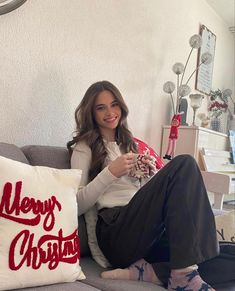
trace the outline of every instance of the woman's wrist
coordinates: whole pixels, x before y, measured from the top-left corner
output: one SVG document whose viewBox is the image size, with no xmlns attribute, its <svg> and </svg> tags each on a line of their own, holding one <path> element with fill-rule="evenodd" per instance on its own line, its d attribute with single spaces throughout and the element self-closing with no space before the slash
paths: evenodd
<svg viewBox="0 0 235 291">
<path fill-rule="evenodd" d="M 105 170 L 107 176 L 110 181 L 113 181 L 119 178 L 120 177 L 118 177 L 111 171 L 109 167 L 111 166 L 109 165 L 107 166 L 105 166 L 107 167 L 103 169 Z"/>
<path fill-rule="evenodd" d="M 115 172 L 115 171 L 112 166 L 113 165 L 108 165 L 107 168 L 110 174 L 114 177 L 119 178 L 118 174 L 116 173 Z"/>
</svg>

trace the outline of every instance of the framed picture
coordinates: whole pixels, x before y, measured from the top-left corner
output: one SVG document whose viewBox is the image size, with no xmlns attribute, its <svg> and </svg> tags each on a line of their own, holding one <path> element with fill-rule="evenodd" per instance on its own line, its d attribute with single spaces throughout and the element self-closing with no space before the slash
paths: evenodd
<svg viewBox="0 0 235 291">
<path fill-rule="evenodd" d="M 202 38 L 202 46 L 199 48 L 198 53 L 197 62 L 197 66 L 201 65 L 200 66 L 196 74 L 196 80 L 195 89 L 201 92 L 202 93 L 209 95 L 209 94 L 211 90 L 213 73 L 214 59 L 215 53 L 216 37 L 205 25 L 201 25 L 200 28 L 200 34 Z M 201 55 L 206 52 L 207 52 L 211 53 L 212 57 L 212 61 L 211 63 L 207 65 L 203 64 L 200 65 L 201 61 Z"/>
</svg>

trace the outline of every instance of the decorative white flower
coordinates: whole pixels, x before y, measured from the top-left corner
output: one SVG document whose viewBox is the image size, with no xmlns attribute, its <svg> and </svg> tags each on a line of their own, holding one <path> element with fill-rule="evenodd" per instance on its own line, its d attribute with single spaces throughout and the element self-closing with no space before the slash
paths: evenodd
<svg viewBox="0 0 235 291">
<path fill-rule="evenodd" d="M 221 96 L 223 101 L 228 102 L 229 98 L 230 100 L 234 106 L 234 113 L 231 112 L 229 108 L 228 109 L 228 110 L 230 114 L 230 115 L 234 115 L 235 111 L 235 102 L 232 97 L 232 90 L 227 88 L 228 89 L 226 89 L 221 92 L 222 94 Z"/>
<path fill-rule="evenodd" d="M 232 93 L 232 90 L 230 89 L 225 89 L 222 93 L 224 97 L 231 97 Z"/>
<path fill-rule="evenodd" d="M 163 85 L 163 89 L 165 93 L 167 93 L 171 94 L 175 89 L 175 84 L 173 83 L 174 82 L 168 81 Z"/>
<path fill-rule="evenodd" d="M 191 90 L 189 86 L 185 84 L 181 85 L 179 88 L 179 92 L 178 90 L 179 95 L 181 98 L 190 94 Z"/>
<path fill-rule="evenodd" d="M 206 52 L 202 54 L 201 57 L 201 62 L 206 65 L 210 64 L 211 63 L 213 58 L 211 54 L 212 53 Z"/>
<path fill-rule="evenodd" d="M 201 47 L 202 43 L 202 37 L 200 35 L 196 34 L 192 36 L 191 37 L 189 41 L 189 43 L 192 48 L 196 48 L 197 49 Z"/>
<path fill-rule="evenodd" d="M 178 62 L 174 64 L 172 68 L 173 72 L 177 75 L 179 75 L 183 73 L 184 69 L 184 65 L 181 63 Z"/>
</svg>

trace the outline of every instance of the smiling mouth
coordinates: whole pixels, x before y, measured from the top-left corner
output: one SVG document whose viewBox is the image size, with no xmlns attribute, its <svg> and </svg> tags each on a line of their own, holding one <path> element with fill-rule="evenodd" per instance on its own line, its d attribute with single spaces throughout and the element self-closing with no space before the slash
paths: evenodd
<svg viewBox="0 0 235 291">
<path fill-rule="evenodd" d="M 111 118 L 106 118 L 104 121 L 108 123 L 111 123 L 116 121 L 118 117 L 113 117 Z"/>
</svg>

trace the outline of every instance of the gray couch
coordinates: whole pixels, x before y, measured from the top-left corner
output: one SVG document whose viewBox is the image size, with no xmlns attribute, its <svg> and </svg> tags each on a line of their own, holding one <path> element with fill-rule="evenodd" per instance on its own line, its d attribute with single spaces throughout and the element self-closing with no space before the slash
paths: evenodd
<svg viewBox="0 0 235 291">
<path fill-rule="evenodd" d="M 34 288 L 30 288 L 24 289 L 29 291 L 66 290 L 71 291 L 75 290 L 84 291 L 102 290 L 109 291 L 132 291 L 130 290 L 141 291 L 150 290 L 157 291 L 162 291 L 166 290 L 162 286 L 158 286 L 151 283 L 120 280 L 109 280 L 100 278 L 100 274 L 103 269 L 91 258 L 88 245 L 86 227 L 84 217 L 80 215 L 79 220 L 79 231 L 81 242 L 81 258 L 80 262 L 83 270 L 86 276 L 86 279 L 82 281 L 78 281 L 71 283 L 67 283 L 51 285 Z M 21 147 L 17 147 L 16 145 L 4 143 L 0 143 L 0 155 L 9 158 L 25 163 L 33 165 L 46 166 L 63 169 L 70 168 L 69 154 L 66 148 L 50 146 L 45 146 L 33 145 Z M 217 291 L 235 291 L 235 283 L 230 283 L 217 286 L 215 286 Z"/>
</svg>

